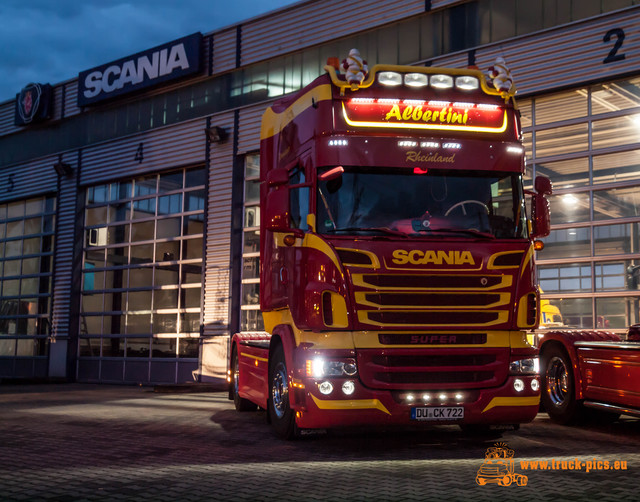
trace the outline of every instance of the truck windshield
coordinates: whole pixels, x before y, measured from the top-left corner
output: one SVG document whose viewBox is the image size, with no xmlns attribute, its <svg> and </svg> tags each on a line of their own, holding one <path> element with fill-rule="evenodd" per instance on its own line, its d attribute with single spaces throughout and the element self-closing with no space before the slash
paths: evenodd
<svg viewBox="0 0 640 502">
<path fill-rule="evenodd" d="M 394 169 L 355 167 L 344 167 L 344 173 L 318 179 L 317 208 L 318 232 L 324 234 L 351 234 L 364 235 L 441 236 L 446 235 L 459 237 L 496 239 L 513 239 L 526 237 L 525 215 L 521 174 L 516 173 L 480 172 L 446 170 Z"/>
</svg>

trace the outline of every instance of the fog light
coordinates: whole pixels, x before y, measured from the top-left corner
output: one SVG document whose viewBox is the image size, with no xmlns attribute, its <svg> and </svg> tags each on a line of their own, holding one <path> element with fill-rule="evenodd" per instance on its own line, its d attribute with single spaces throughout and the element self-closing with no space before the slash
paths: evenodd
<svg viewBox="0 0 640 502">
<path fill-rule="evenodd" d="M 326 395 L 330 394 L 333 390 L 333 386 L 329 381 L 325 381 L 321 383 L 318 386 L 319 391 L 324 395 Z"/>
<path fill-rule="evenodd" d="M 445 401 L 447 398 L 446 394 L 441 394 L 437 397 L 439 397 L 440 401 Z"/>
<path fill-rule="evenodd" d="M 428 402 L 431 400 L 431 396 L 428 394 L 424 394 L 422 397 L 423 401 Z"/>
<path fill-rule="evenodd" d="M 517 392 L 521 392 L 523 391 L 525 387 L 524 382 L 520 379 L 515 379 L 513 384 L 516 391 Z"/>
<path fill-rule="evenodd" d="M 406 400 L 410 402 L 413 402 L 415 398 L 414 397 L 412 394 L 409 394 L 406 396 Z"/>
<path fill-rule="evenodd" d="M 463 399 L 463 395 L 461 393 L 457 393 L 455 396 L 455 398 L 457 401 L 461 401 Z"/>
<path fill-rule="evenodd" d="M 531 389 L 535 392 L 537 392 L 539 389 L 540 385 L 538 380 L 537 379 L 533 379 L 531 382 Z"/>
<path fill-rule="evenodd" d="M 355 390 L 355 385 L 353 381 L 345 381 L 342 386 L 342 390 L 345 395 L 352 395 Z"/>
</svg>

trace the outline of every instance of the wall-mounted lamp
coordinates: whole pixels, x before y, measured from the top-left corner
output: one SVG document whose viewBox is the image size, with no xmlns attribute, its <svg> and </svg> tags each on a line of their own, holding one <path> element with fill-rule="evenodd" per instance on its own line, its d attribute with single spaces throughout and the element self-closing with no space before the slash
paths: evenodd
<svg viewBox="0 0 640 502">
<path fill-rule="evenodd" d="M 219 126 L 212 126 L 204 130 L 206 133 L 209 139 L 212 143 L 220 143 L 225 141 L 228 137 L 228 132 L 223 128 Z"/>
<path fill-rule="evenodd" d="M 63 176 L 71 176 L 73 170 L 70 164 L 60 161 L 56 162 L 53 166 L 58 175 Z"/>
</svg>

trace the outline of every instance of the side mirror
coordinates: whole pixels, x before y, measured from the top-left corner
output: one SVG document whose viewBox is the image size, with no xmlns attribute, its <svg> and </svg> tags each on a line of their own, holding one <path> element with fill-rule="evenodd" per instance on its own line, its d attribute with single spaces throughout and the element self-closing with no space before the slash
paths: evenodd
<svg viewBox="0 0 640 502">
<path fill-rule="evenodd" d="M 532 237 L 537 238 L 546 237 L 550 232 L 550 210 L 549 203 L 546 196 L 552 194 L 552 184 L 548 177 L 538 176 L 535 180 L 534 184 L 536 191 L 532 198 L 532 206 L 531 210 L 532 218 Z"/>
<path fill-rule="evenodd" d="M 279 189 L 270 191 L 267 195 L 266 200 L 264 218 L 266 229 L 274 231 L 285 232 L 289 230 L 290 213 L 289 202 L 289 191 L 284 187 Z"/>
</svg>

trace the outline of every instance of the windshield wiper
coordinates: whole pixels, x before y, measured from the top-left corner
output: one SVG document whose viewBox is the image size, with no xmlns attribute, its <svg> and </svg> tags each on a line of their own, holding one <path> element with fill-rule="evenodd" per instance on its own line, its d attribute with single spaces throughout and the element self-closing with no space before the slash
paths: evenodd
<svg viewBox="0 0 640 502">
<path fill-rule="evenodd" d="M 475 229 L 465 229 L 461 228 L 457 229 L 447 228 L 434 229 L 430 228 L 419 229 L 419 232 L 424 232 L 428 234 L 435 233 L 455 233 L 470 234 L 476 237 L 484 238 L 489 239 L 494 239 L 496 238 L 493 234 L 479 231 Z"/>
<path fill-rule="evenodd" d="M 325 230 L 325 233 L 350 232 L 377 232 L 389 235 L 398 236 L 404 238 L 408 238 L 408 235 L 403 232 L 391 229 L 387 227 L 346 227 L 342 228 L 337 228 Z"/>
</svg>

